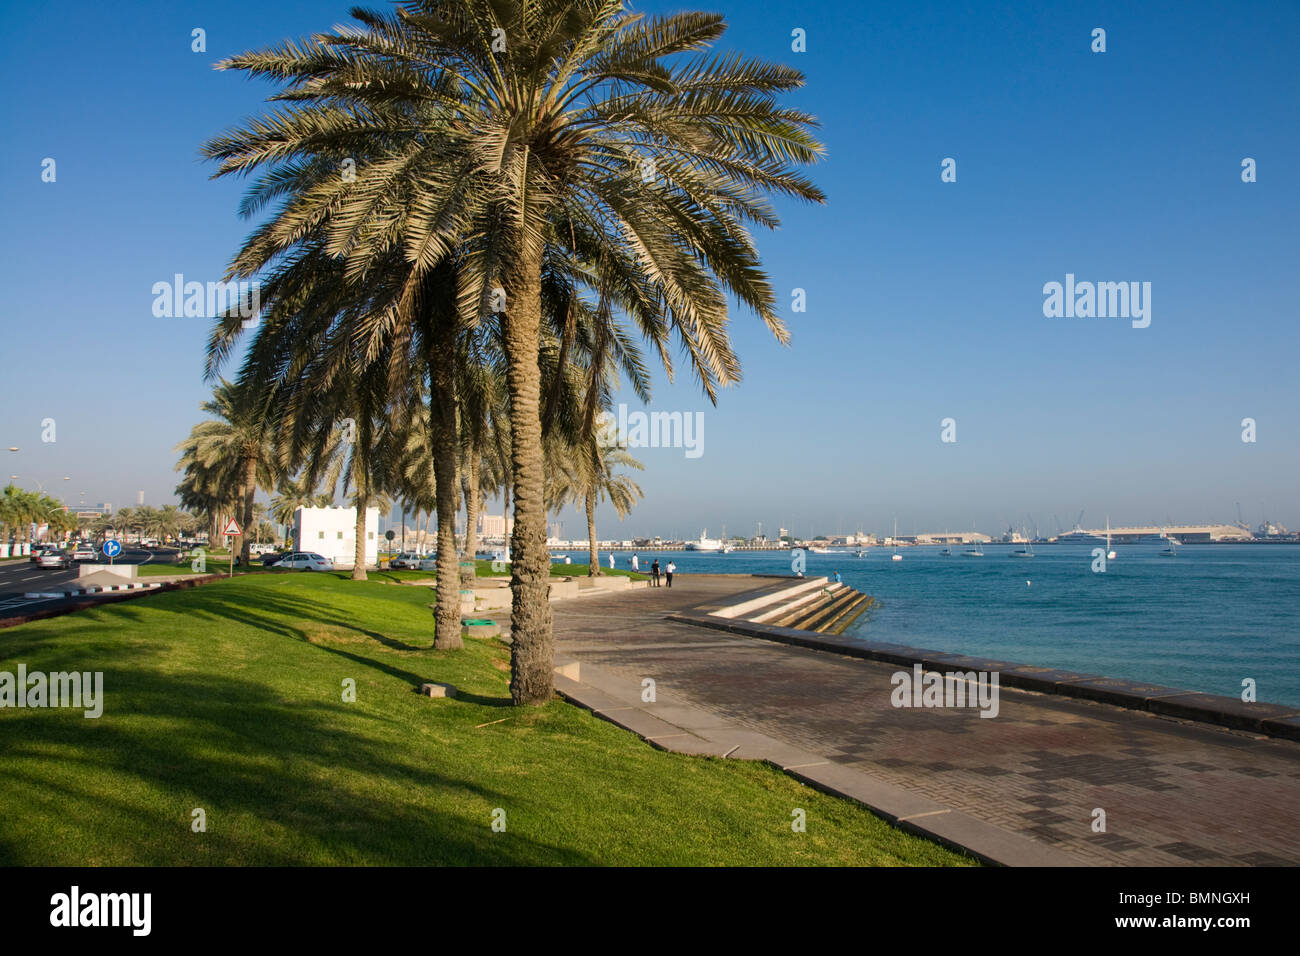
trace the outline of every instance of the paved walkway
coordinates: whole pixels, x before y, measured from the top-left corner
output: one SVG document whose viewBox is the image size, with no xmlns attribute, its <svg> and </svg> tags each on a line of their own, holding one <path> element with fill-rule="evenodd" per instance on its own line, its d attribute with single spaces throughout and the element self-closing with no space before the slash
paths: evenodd
<svg viewBox="0 0 1300 956">
<path fill-rule="evenodd" d="M 659 702 L 637 707 L 637 719 L 681 728 L 728 724 L 827 762 L 820 774 L 838 770 L 897 804 L 900 794 L 917 799 L 918 816 L 940 821 L 947 812 L 988 833 L 1008 835 L 1009 846 L 1037 845 L 1044 861 L 1113 865 L 1294 865 L 1300 862 L 1300 744 L 1083 701 L 1001 687 L 999 716 L 980 719 L 977 709 L 897 709 L 890 704 L 894 666 L 663 620 L 671 611 L 725 607 L 740 592 L 790 583 L 723 575 L 678 576 L 673 587 L 588 597 L 553 604 L 558 657 L 578 659 L 583 690 L 607 697 L 622 694 L 627 714 L 643 678 L 655 679 Z M 1106 811 L 1106 833 L 1092 832 L 1093 809 Z M 635 720 L 619 720 L 646 736 Z M 1008 853 L 1008 859 L 1029 862 L 1024 854 Z"/>
</svg>

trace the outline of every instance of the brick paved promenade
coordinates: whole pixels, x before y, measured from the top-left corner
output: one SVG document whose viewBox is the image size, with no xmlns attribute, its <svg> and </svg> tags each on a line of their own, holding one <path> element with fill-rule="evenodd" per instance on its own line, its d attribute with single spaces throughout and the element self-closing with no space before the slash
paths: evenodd
<svg viewBox="0 0 1300 956">
<path fill-rule="evenodd" d="M 665 614 L 697 607 L 708 610 L 725 605 L 736 593 L 764 586 L 763 580 L 720 575 L 679 576 L 671 589 L 645 589 L 555 603 L 556 654 L 636 683 L 653 677 L 660 692 L 724 720 L 868 774 L 871 778 L 1054 849 L 1083 865 L 1294 865 L 1300 862 L 1300 743 L 1163 718 L 1108 705 L 1001 687 L 999 716 L 980 719 L 977 709 L 891 707 L 891 675 L 901 668 L 665 620 Z M 1091 832 L 1094 807 L 1106 810 L 1107 833 Z"/>
</svg>

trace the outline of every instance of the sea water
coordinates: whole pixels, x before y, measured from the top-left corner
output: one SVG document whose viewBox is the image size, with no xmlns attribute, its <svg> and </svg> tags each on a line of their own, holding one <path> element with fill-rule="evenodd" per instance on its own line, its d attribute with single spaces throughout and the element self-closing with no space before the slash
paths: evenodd
<svg viewBox="0 0 1300 956">
<path fill-rule="evenodd" d="M 860 559 L 850 549 L 834 554 L 805 553 L 806 577 L 840 573 L 844 583 L 876 598 L 878 606 L 856 621 L 846 633 L 859 638 L 1136 680 L 1238 698 L 1247 679 L 1254 680 L 1259 701 L 1300 706 L 1300 545 L 1184 545 L 1174 557 L 1161 556 L 1161 544 L 1114 545 L 1117 557 L 1098 572 L 1092 545 L 1039 545 L 1032 560 L 1012 556 L 1021 545 L 984 545 L 984 557 L 965 557 L 961 545 L 943 557 L 938 546 L 901 548 L 902 562 L 891 561 L 892 549 L 868 548 Z M 671 558 L 681 575 L 716 572 L 789 574 L 791 551 L 714 553 L 638 551 L 642 572 L 656 556 L 663 567 Z M 630 568 L 630 552 L 616 552 L 617 568 Z M 586 552 L 571 551 L 574 562 L 586 562 Z M 601 551 L 606 568 L 609 552 Z"/>
</svg>

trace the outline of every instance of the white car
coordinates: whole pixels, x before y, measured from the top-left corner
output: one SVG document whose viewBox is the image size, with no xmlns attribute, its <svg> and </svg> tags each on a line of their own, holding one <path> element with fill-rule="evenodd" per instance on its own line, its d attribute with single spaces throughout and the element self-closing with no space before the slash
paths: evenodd
<svg viewBox="0 0 1300 956">
<path fill-rule="evenodd" d="M 88 562 L 92 562 L 96 561 L 96 552 L 94 548 L 86 544 L 79 544 L 70 549 L 70 558 L 75 563 L 84 561 Z"/>
<path fill-rule="evenodd" d="M 416 552 L 403 552 L 390 560 L 389 569 L 419 569 L 422 556 Z"/>
<path fill-rule="evenodd" d="M 312 571 L 333 571 L 334 567 L 332 560 L 318 554 L 309 552 L 293 552 L 282 558 L 272 566 L 277 569 L 298 569 Z"/>
<path fill-rule="evenodd" d="M 431 555 L 418 561 L 418 570 L 425 571 L 437 571 L 437 556 Z"/>
</svg>

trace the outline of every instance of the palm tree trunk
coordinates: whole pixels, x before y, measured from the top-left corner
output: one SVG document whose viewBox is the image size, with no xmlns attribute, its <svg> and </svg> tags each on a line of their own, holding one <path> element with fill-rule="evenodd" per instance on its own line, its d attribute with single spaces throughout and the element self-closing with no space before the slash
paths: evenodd
<svg viewBox="0 0 1300 956">
<path fill-rule="evenodd" d="M 242 529 L 240 557 L 243 568 L 249 567 L 251 552 L 251 526 L 254 519 L 253 515 L 256 490 L 257 457 L 251 455 L 245 459 L 244 475 Z"/>
<path fill-rule="evenodd" d="M 461 635 L 459 561 L 455 533 L 458 494 L 457 477 L 458 436 L 456 427 L 455 382 L 452 360 L 455 354 L 454 325 L 450 316 L 441 322 L 439 356 L 430 363 L 430 417 L 437 518 L 437 567 L 435 648 L 455 651 L 463 647 Z"/>
<path fill-rule="evenodd" d="M 354 566 L 352 572 L 351 579 L 355 581 L 367 581 L 366 558 L 366 542 L 365 537 L 367 529 L 367 511 L 364 500 L 358 495 L 354 553 Z"/>
<path fill-rule="evenodd" d="M 510 258 L 506 277 L 508 302 L 504 318 L 511 435 L 511 455 L 514 504 L 514 525 L 511 540 L 512 635 L 511 652 L 512 663 L 511 694 L 515 704 L 541 704 L 550 700 L 554 692 L 552 615 L 549 603 L 550 560 L 546 545 L 546 513 L 544 501 L 544 462 L 539 407 L 541 379 L 538 357 L 541 308 L 541 251 L 525 240 L 525 247 Z"/>
<path fill-rule="evenodd" d="M 470 582 L 468 586 L 472 587 L 475 579 L 476 555 L 478 548 L 478 538 L 477 525 L 480 510 L 479 463 L 477 448 L 472 446 L 470 450 L 468 470 L 468 483 L 465 496 L 466 518 L 466 535 L 465 558 L 471 565 L 468 576 Z"/>
<path fill-rule="evenodd" d="M 601 576 L 600 564 L 596 546 L 595 527 L 595 502 L 593 494 L 589 493 L 585 497 L 589 547 L 589 576 Z"/>
</svg>

